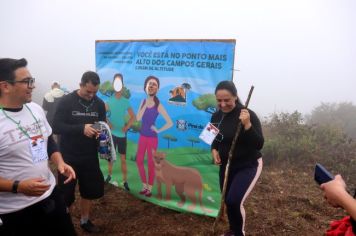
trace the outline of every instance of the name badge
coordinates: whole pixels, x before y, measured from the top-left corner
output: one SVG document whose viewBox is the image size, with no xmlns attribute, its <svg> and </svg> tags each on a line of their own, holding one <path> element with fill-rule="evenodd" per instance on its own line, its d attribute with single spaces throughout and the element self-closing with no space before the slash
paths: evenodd
<svg viewBox="0 0 356 236">
<path fill-rule="evenodd" d="M 219 133 L 219 129 L 209 122 L 205 127 L 202 132 L 199 136 L 199 138 L 209 145 L 211 145 L 215 138 L 218 134 Z"/>
<path fill-rule="evenodd" d="M 30 141 L 29 142 L 30 149 L 32 156 L 33 162 L 34 164 L 39 163 L 39 162 L 48 160 L 47 148 L 45 146 L 45 142 L 42 136 L 40 137 L 32 137 Z"/>
</svg>

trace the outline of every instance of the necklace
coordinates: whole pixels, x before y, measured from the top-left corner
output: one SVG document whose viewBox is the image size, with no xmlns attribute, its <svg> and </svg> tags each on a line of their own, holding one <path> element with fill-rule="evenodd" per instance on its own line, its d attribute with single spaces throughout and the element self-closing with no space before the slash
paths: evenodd
<svg viewBox="0 0 356 236">
<path fill-rule="evenodd" d="M 93 105 L 95 101 L 95 98 L 93 98 L 89 105 L 87 105 L 83 104 L 81 98 L 80 100 L 80 97 L 78 101 L 80 105 L 84 107 L 86 112 L 89 112 L 89 110 Z"/>
</svg>

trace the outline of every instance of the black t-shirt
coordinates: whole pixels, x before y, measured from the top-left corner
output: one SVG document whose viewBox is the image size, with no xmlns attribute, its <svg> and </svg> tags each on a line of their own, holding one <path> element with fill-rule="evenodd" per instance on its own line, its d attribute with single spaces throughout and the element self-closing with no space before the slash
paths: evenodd
<svg viewBox="0 0 356 236">
<path fill-rule="evenodd" d="M 53 129 L 55 134 L 61 134 L 60 148 L 65 160 L 73 160 L 71 161 L 79 160 L 88 156 L 97 156 L 97 140 L 94 138 L 89 138 L 84 135 L 84 128 L 85 124 L 92 124 L 98 121 L 105 121 L 106 117 L 105 104 L 101 99 L 95 96 L 92 100 L 88 101 L 80 97 L 76 90 L 61 99 L 58 105 L 54 120 Z"/>
</svg>

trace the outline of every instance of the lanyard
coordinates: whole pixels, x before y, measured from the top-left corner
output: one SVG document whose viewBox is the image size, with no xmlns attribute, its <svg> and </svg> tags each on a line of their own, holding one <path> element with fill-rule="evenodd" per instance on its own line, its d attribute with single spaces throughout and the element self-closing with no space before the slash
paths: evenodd
<svg viewBox="0 0 356 236">
<path fill-rule="evenodd" d="M 16 121 L 7 114 L 3 108 L 4 107 L 0 107 L 0 108 L 5 116 L 7 118 L 17 125 L 18 129 L 26 136 L 30 139 L 31 139 L 30 135 L 28 133 L 25 128 L 20 125 L 20 122 L 22 121 Z M 43 134 L 40 126 L 38 121 L 29 107 L 25 104 L 24 106 L 28 109 L 34 119 L 36 123 L 38 128 L 39 128 L 41 134 L 43 137 Z"/>
<path fill-rule="evenodd" d="M 218 124 L 217 123 L 217 128 L 219 128 L 221 124 L 224 119 L 226 114 L 225 115 L 223 112 L 222 117 Z"/>
</svg>

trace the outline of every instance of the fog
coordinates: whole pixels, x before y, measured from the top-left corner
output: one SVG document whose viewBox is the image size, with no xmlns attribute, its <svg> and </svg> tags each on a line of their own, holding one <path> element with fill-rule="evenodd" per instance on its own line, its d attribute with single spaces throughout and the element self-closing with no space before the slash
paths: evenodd
<svg viewBox="0 0 356 236">
<path fill-rule="evenodd" d="M 89 0 L 48 0 L 1 0 L 0 5 L 0 57 L 25 58 L 29 61 L 28 67 L 36 82 L 33 99 L 41 105 L 43 95 L 50 87 L 51 81 L 58 81 L 69 90 L 78 88 L 82 73 L 87 70 L 95 70 L 95 40 L 175 39 L 236 39 L 234 80 L 237 85 L 241 99 L 245 101 L 250 85 L 256 86 L 249 106 L 262 117 L 275 112 L 291 112 L 298 110 L 304 114 L 309 112 L 322 102 L 352 102 L 356 104 L 356 17 L 356 0 L 301 0 L 295 1 L 281 0 L 219 1 L 201 0 L 189 1 L 185 0 L 173 1 L 153 0 L 149 1 Z"/>
</svg>

